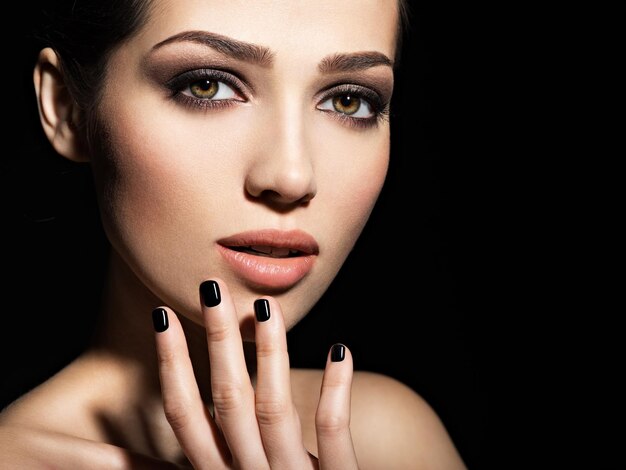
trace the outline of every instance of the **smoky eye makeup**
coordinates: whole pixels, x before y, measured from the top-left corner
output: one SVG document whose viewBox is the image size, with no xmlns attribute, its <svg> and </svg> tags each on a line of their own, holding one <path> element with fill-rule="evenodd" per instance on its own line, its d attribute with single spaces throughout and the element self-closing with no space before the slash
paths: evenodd
<svg viewBox="0 0 626 470">
<path fill-rule="evenodd" d="M 379 92 L 370 87 L 354 83 L 337 83 L 327 87 L 319 93 L 317 109 L 344 124 L 357 128 L 366 128 L 378 125 L 382 121 L 387 120 L 389 115 L 390 100 L 386 98 Z"/>
<path fill-rule="evenodd" d="M 167 98 L 189 109 L 205 111 L 222 109 L 249 102 L 254 95 L 255 89 L 244 74 L 233 66 L 232 61 L 217 59 L 207 60 L 194 54 L 189 55 L 182 53 L 175 57 L 155 58 L 144 63 L 146 72 L 155 84 L 165 92 Z M 314 108 L 342 125 L 357 129 L 363 129 L 374 127 L 388 119 L 389 115 L 391 89 L 393 81 L 373 77 L 366 74 L 343 74 L 331 82 L 321 83 L 321 89 L 312 97 Z M 262 81 L 255 84 L 262 87 Z"/>
<path fill-rule="evenodd" d="M 184 105 L 201 109 L 207 109 L 231 106 L 235 104 L 247 102 L 250 94 L 249 88 L 234 72 L 205 67 L 182 71 L 165 81 L 164 85 L 171 99 Z"/>
<path fill-rule="evenodd" d="M 189 108 L 207 111 L 211 109 L 222 108 L 248 102 L 253 95 L 254 90 L 243 71 L 237 65 L 237 61 L 221 57 L 217 54 L 207 54 L 203 47 L 200 53 L 196 47 L 186 47 L 168 46 L 168 50 L 154 52 L 144 57 L 142 64 L 143 72 L 152 85 L 163 94 L 166 99 Z"/>
</svg>

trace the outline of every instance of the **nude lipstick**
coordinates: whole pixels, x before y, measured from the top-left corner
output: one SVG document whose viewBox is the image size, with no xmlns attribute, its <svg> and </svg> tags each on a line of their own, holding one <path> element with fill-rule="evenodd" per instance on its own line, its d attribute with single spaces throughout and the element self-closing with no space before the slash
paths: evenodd
<svg viewBox="0 0 626 470">
<path fill-rule="evenodd" d="M 286 231 L 274 229 L 266 229 L 244 232 L 221 239 L 217 242 L 219 251 L 237 275 L 245 281 L 257 287 L 273 289 L 287 289 L 293 286 L 309 273 L 319 252 L 319 247 L 315 239 L 306 232 L 299 230 Z"/>
</svg>

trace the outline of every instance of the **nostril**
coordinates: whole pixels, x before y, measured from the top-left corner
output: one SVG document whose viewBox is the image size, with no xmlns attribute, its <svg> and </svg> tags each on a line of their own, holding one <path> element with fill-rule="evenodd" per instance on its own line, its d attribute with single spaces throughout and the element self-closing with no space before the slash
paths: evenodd
<svg viewBox="0 0 626 470">
<path fill-rule="evenodd" d="M 257 201 L 282 206 L 286 205 L 290 206 L 306 204 L 315 196 L 316 186 L 312 166 L 292 161 L 284 161 L 278 158 L 269 161 L 259 162 L 251 168 L 246 176 L 245 189 L 248 197 Z"/>
<path fill-rule="evenodd" d="M 307 194 L 301 198 L 299 202 L 302 204 L 306 204 L 310 202 L 315 196 L 315 194 L 311 193 L 309 193 Z"/>
<path fill-rule="evenodd" d="M 282 205 L 299 205 L 306 204 L 314 198 L 314 194 L 309 193 L 303 194 L 298 194 L 280 193 L 274 190 L 264 190 L 258 195 L 253 197 L 258 200 L 273 204 Z"/>
</svg>

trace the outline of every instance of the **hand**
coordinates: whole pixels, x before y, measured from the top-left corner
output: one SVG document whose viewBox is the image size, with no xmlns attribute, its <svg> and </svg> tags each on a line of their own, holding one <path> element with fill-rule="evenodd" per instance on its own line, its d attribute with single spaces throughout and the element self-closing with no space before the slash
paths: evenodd
<svg viewBox="0 0 626 470">
<path fill-rule="evenodd" d="M 185 454 L 195 469 L 298 469 L 346 470 L 358 468 L 349 427 L 352 371 L 352 360 L 349 350 L 344 347 L 345 359 L 338 361 L 327 359 L 315 421 L 319 457 L 315 457 L 306 450 L 303 444 L 299 417 L 291 396 L 290 370 L 284 321 L 280 306 L 273 298 L 265 297 L 255 303 L 255 310 L 270 318 L 255 323 L 257 365 L 257 383 L 254 389 L 246 367 L 237 314 L 226 285 L 222 282 L 206 281 L 202 287 L 202 307 L 208 345 L 214 418 L 201 398 L 192 368 L 182 327 L 176 315 L 169 309 L 156 310 L 155 316 L 166 315 L 169 319 L 169 328 L 156 334 L 158 359 L 165 414 Z"/>
</svg>

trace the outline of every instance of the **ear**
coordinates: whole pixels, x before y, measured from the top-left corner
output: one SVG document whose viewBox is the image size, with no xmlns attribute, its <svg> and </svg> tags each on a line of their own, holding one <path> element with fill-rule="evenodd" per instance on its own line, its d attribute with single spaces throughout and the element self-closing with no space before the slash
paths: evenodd
<svg viewBox="0 0 626 470">
<path fill-rule="evenodd" d="M 58 56 L 52 48 L 44 48 L 39 55 L 34 70 L 33 78 L 40 118 L 44 132 L 55 150 L 61 155 L 73 161 L 80 162 L 89 161 L 87 149 L 84 138 L 80 133 L 78 124 L 79 114 L 78 107 L 71 95 L 65 82 Z"/>
</svg>

